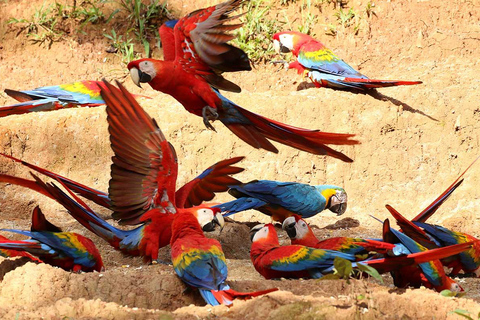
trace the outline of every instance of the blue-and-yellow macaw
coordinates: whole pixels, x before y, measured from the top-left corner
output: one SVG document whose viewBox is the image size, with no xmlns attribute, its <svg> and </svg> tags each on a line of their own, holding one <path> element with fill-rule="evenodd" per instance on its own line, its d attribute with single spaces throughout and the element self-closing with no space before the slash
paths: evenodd
<svg viewBox="0 0 480 320">
<path fill-rule="evenodd" d="M 288 217 L 297 214 L 304 218 L 311 217 L 327 209 L 340 215 L 346 211 L 347 205 L 347 194 L 343 188 L 331 185 L 321 185 L 313 186 L 306 184 L 294 182 L 282 182 L 267 180 L 255 180 L 250 182 L 230 187 L 229 193 L 238 199 L 217 206 L 222 209 L 226 216 L 242 211 L 250 209 L 255 209 L 267 215 L 271 215 L 273 220 L 282 222 Z"/>
</svg>

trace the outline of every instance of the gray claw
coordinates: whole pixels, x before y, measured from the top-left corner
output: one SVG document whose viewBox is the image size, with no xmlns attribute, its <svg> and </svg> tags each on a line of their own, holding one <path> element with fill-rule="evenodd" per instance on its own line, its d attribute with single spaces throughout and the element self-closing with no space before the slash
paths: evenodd
<svg viewBox="0 0 480 320">
<path fill-rule="evenodd" d="M 215 132 L 217 131 L 215 129 L 210 122 L 211 121 L 209 120 L 214 121 L 219 118 L 217 117 L 219 116 L 218 113 L 215 108 L 213 108 L 209 106 L 205 106 L 202 110 L 202 114 L 204 125 L 209 129 Z"/>
</svg>

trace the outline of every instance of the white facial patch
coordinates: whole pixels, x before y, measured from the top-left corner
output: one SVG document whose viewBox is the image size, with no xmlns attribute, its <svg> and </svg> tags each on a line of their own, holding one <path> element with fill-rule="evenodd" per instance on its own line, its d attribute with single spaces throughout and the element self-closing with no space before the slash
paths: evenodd
<svg viewBox="0 0 480 320">
<path fill-rule="evenodd" d="M 266 226 L 260 229 L 260 230 L 256 232 L 252 240 L 252 242 L 254 242 L 261 239 L 267 238 L 269 233 L 269 228 Z"/>
<path fill-rule="evenodd" d="M 139 68 L 141 72 L 148 74 L 151 78 L 151 79 L 155 78 L 156 75 L 156 71 L 154 66 L 152 62 L 150 61 L 143 61 L 139 64 Z"/>
<path fill-rule="evenodd" d="M 283 34 L 279 36 L 280 41 L 283 46 L 288 48 L 289 50 L 293 50 L 293 35 L 289 34 Z"/>
<path fill-rule="evenodd" d="M 307 223 L 302 219 L 298 221 L 295 226 L 296 232 L 296 239 L 302 239 L 305 237 L 309 230 Z"/>
<path fill-rule="evenodd" d="M 461 285 L 459 285 L 456 283 L 452 283 L 451 286 L 450 290 L 453 292 L 461 292 L 462 290 L 460 286 Z"/>
<path fill-rule="evenodd" d="M 214 216 L 213 210 L 206 208 L 201 208 L 203 209 L 199 209 L 196 211 L 197 219 L 199 223 L 202 227 L 209 223 L 213 220 Z"/>
</svg>

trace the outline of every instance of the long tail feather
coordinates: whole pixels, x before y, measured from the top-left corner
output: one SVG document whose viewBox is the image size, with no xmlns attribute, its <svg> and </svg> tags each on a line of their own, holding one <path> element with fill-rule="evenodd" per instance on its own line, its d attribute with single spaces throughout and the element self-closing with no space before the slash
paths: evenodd
<svg viewBox="0 0 480 320">
<path fill-rule="evenodd" d="M 412 221 L 426 222 L 427 219 L 434 214 L 444 201 L 446 201 L 456 188 L 463 182 L 462 178 L 465 174 L 473 165 L 480 157 L 479 155 L 462 173 L 445 191 L 426 208 L 415 217 Z"/>
<path fill-rule="evenodd" d="M 412 264 L 419 264 L 427 262 L 434 260 L 439 260 L 462 252 L 472 247 L 473 242 L 469 242 L 456 245 L 434 249 L 421 252 L 414 253 L 404 256 L 403 256 L 371 260 L 360 262 L 371 266 L 381 273 L 387 272 L 398 269 L 401 267 Z"/>
<path fill-rule="evenodd" d="M 13 105 L 0 107 L 0 118 L 12 115 L 16 115 L 28 113 L 32 112 L 43 111 L 58 110 L 61 106 L 56 99 L 44 99 L 38 100 L 28 101 Z"/>
<path fill-rule="evenodd" d="M 413 85 L 422 84 L 422 81 L 412 81 L 390 80 L 383 80 L 371 79 L 349 78 L 345 78 L 342 80 L 338 80 L 339 83 L 353 84 L 361 87 L 361 89 L 368 89 L 388 87 L 406 85 Z"/>
<path fill-rule="evenodd" d="M 238 106 L 234 105 L 235 107 L 251 124 L 246 124 L 237 122 L 231 123 L 228 121 L 222 121 L 229 129 L 246 142 L 256 148 L 262 148 L 274 152 L 279 152 L 267 139 L 273 140 L 278 142 L 313 154 L 322 155 L 328 155 L 346 162 L 352 162 L 354 161 L 342 153 L 334 150 L 324 144 L 345 145 L 350 145 L 359 144 L 360 142 L 356 140 L 350 140 L 355 134 L 341 134 L 322 132 L 315 130 L 309 130 L 295 127 L 278 122 L 261 116 L 251 112 Z"/>
<path fill-rule="evenodd" d="M 397 222 L 397 223 L 404 233 L 414 240 L 427 247 L 428 248 L 436 248 L 437 246 L 429 237 L 423 230 L 410 221 L 404 217 L 396 210 L 390 205 L 386 205 L 387 210 L 390 212 Z"/>
<path fill-rule="evenodd" d="M 8 158 L 42 174 L 54 179 L 62 181 L 71 190 L 81 195 L 81 196 L 94 202 L 97 204 L 106 208 L 110 208 L 111 202 L 107 193 L 102 192 L 79 183 L 55 173 L 27 162 L 6 154 L 0 152 L 0 155 Z M 22 186 L 30 188 L 29 186 L 23 185 Z M 3 181 L 2 177 L 0 177 L 0 181 Z M 3 182 L 8 182 L 18 184 L 13 182 L 7 181 Z M 17 178 L 11 177 L 15 179 L 21 179 Z M 48 194 L 41 193 L 48 196 Z M 21 180 L 17 181 L 21 183 Z M 35 190 L 39 192 L 41 191 Z"/>
</svg>

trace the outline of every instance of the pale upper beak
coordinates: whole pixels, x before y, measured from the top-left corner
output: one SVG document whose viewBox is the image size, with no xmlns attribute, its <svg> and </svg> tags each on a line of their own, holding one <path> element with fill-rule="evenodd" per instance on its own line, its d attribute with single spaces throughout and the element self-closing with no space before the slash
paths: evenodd
<svg viewBox="0 0 480 320">
<path fill-rule="evenodd" d="M 131 78 L 135 85 L 136 85 L 141 88 L 140 81 L 140 77 L 139 72 L 140 72 L 137 68 L 133 68 L 129 70 L 131 71 L 130 72 Z"/>
<path fill-rule="evenodd" d="M 148 74 L 139 70 L 140 69 L 135 68 L 131 68 L 130 70 L 130 74 L 133 82 L 139 87 L 141 88 L 140 82 L 141 83 L 147 83 L 151 81 L 152 79 L 152 77 Z"/>
<path fill-rule="evenodd" d="M 217 225 L 220 227 L 220 231 L 223 229 L 225 221 L 224 223 L 224 220 L 223 215 L 219 212 L 217 212 L 212 220 L 213 221 L 208 222 L 207 224 L 203 225 L 202 230 L 205 232 L 211 232 L 215 230 L 215 225 Z"/>
<path fill-rule="evenodd" d="M 330 205 L 328 209 L 338 215 L 340 215 L 344 214 L 347 208 L 347 196 L 346 192 L 339 190 L 338 190 L 335 195 L 333 195 L 330 199 Z"/>
<path fill-rule="evenodd" d="M 250 230 L 250 240 L 253 241 L 253 239 L 256 233 L 260 230 L 266 225 L 264 224 L 259 224 L 255 226 Z"/>
<path fill-rule="evenodd" d="M 282 224 L 282 229 L 287 232 L 288 235 L 290 239 L 294 239 L 296 236 L 296 230 L 295 225 L 296 227 L 296 222 L 295 217 L 291 216 L 287 218 L 286 218 Z"/>
</svg>

